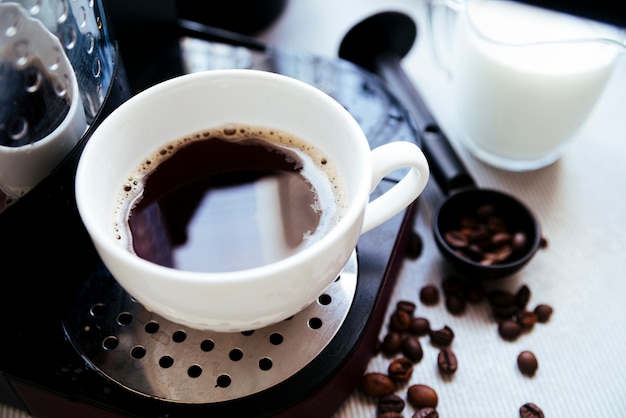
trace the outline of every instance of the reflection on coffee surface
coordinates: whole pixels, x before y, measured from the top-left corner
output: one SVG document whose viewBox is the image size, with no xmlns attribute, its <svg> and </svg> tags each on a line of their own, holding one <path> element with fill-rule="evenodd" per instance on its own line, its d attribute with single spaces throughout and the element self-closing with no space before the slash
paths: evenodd
<svg viewBox="0 0 626 418">
<path fill-rule="evenodd" d="M 292 136 L 278 131 L 240 126 L 229 126 L 193 135 L 167 145 L 148 158 L 124 186 L 117 221 L 117 233 L 123 244 L 140 257 L 161 265 L 189 271 L 223 272 L 257 267 L 274 262 L 294 254 L 324 236 L 341 215 L 343 186 L 332 167 L 320 151 Z"/>
</svg>

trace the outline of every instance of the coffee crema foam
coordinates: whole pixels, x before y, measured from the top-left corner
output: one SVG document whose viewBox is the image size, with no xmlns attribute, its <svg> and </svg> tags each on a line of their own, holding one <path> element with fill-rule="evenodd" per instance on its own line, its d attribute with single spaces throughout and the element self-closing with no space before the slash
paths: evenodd
<svg viewBox="0 0 626 418">
<path fill-rule="evenodd" d="M 319 223 L 313 231 L 304 232 L 298 252 L 309 246 L 327 234 L 341 219 L 346 209 L 347 196 L 344 183 L 332 161 L 328 160 L 322 151 L 294 135 L 274 129 L 236 124 L 229 124 L 217 128 L 209 129 L 175 140 L 159 148 L 146 158 L 121 186 L 115 210 L 114 233 L 119 243 L 130 251 L 136 254 L 129 224 L 131 213 L 144 196 L 144 188 L 149 176 L 164 162 L 188 145 L 198 141 L 223 141 L 247 145 L 260 145 L 272 152 L 284 155 L 287 162 L 298 167 L 298 172 L 310 186 L 310 191 L 316 196 L 311 207 L 319 216 Z M 215 160 L 208 156 L 208 165 Z"/>
</svg>

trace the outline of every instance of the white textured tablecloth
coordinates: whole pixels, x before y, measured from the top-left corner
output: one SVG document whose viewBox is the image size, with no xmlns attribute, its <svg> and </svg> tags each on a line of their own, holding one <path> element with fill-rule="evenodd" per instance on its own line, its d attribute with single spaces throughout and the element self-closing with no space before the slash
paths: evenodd
<svg viewBox="0 0 626 418">
<path fill-rule="evenodd" d="M 428 318 L 433 328 L 449 325 L 456 332 L 453 345 L 460 367 L 452 379 L 442 380 L 436 368 L 437 350 L 423 337 L 424 358 L 415 367 L 411 381 L 396 393 L 406 399 L 406 388 L 413 383 L 428 384 L 438 392 L 440 417 L 516 418 L 523 402 L 535 402 L 549 418 L 598 417 L 626 417 L 626 239 L 626 60 L 622 59 L 602 99 L 575 142 L 559 162 L 545 169 L 526 173 L 511 173 L 491 168 L 475 160 L 461 147 L 455 146 L 479 185 L 509 192 L 526 202 L 539 217 L 549 248 L 540 251 L 526 268 L 497 286 L 514 291 L 523 283 L 533 291 L 529 306 L 547 302 L 555 308 L 550 323 L 539 325 L 512 343 L 500 338 L 486 305 L 470 306 L 463 316 L 449 315 L 442 304 L 429 308 L 418 303 L 416 314 Z M 366 16 L 382 10 L 402 10 L 418 22 L 418 40 L 404 62 L 405 69 L 422 92 L 440 124 L 456 146 L 455 129 L 448 110 L 450 95 L 446 79 L 434 66 L 426 44 L 423 4 L 420 0 L 291 0 L 277 24 L 258 38 L 278 46 L 307 50 L 323 56 L 336 57 L 340 41 L 347 30 Z M 427 283 L 439 285 L 447 272 L 430 234 L 432 209 L 442 197 L 432 181 L 420 203 L 416 229 L 424 239 L 424 253 L 417 261 L 406 261 L 390 305 L 390 313 L 400 299 L 418 301 L 418 290 Z M 364 397 L 357 389 L 333 418 L 375 417 L 375 401 Z M 521 350 L 533 350 L 539 361 L 539 370 L 533 378 L 524 377 L 517 369 L 516 358 Z M 390 360 L 381 355 L 370 362 L 368 370 L 386 372 Z M 23 414 L 0 408 L 0 416 L 18 418 Z M 407 405 L 403 416 L 412 417 L 413 409 Z"/>
</svg>

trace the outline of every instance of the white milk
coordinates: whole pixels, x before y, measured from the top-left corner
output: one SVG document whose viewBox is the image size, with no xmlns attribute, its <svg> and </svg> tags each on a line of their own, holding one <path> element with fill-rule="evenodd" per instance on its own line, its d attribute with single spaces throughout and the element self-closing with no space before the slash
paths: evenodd
<svg viewBox="0 0 626 418">
<path fill-rule="evenodd" d="M 454 99 L 459 125 L 465 136 L 465 141 L 478 157 L 494 165 L 515 170 L 534 169 L 551 163 L 559 157 L 564 146 L 572 139 L 599 97 L 616 61 L 620 49 L 613 44 L 596 41 L 602 36 L 616 31 L 610 27 L 529 6 L 503 1 L 467 2 L 467 20 L 459 15 L 453 68 Z M 589 38 L 594 42 L 551 42 L 559 40 Z M 482 37 L 470 26 L 470 22 L 482 32 Z M 502 44 L 487 41 L 486 37 L 499 40 Z"/>
</svg>

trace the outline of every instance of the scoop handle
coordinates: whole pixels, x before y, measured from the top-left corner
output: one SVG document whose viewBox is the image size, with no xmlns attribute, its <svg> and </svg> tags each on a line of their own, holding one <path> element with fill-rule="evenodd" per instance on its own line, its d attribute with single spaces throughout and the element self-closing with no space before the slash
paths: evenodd
<svg viewBox="0 0 626 418">
<path fill-rule="evenodd" d="M 422 192 L 426 186 L 429 176 L 429 166 L 423 153 L 414 143 L 403 141 L 398 141 L 381 145 L 371 151 L 372 173 L 370 191 L 374 190 L 380 181 L 388 174 L 395 170 L 410 167 L 408 171 L 400 181 L 374 200 L 370 201 L 366 207 L 361 233 L 365 233 L 387 221 L 411 204 Z"/>
<path fill-rule="evenodd" d="M 440 128 L 428 108 L 421 95 L 401 67 L 400 58 L 394 53 L 386 53 L 379 56 L 376 61 L 377 72 L 387 83 L 389 88 L 398 98 L 407 109 L 416 122 L 419 131 L 422 149 L 431 167 L 433 176 L 443 193 L 448 194 L 455 190 L 464 188 L 475 187 L 475 182 L 456 153 L 445 134 Z"/>
</svg>

